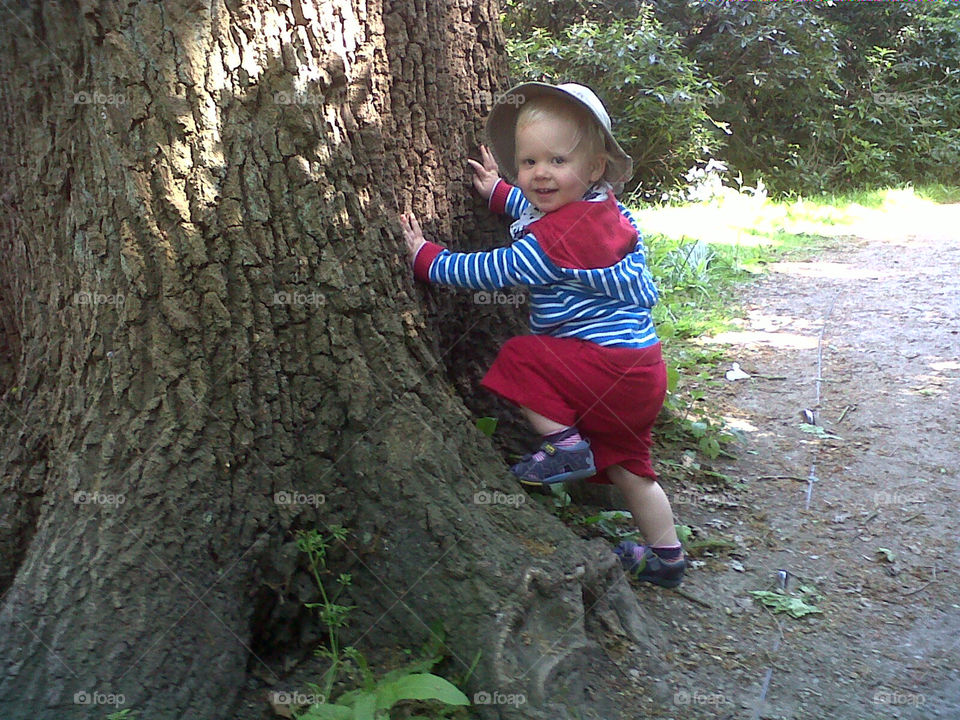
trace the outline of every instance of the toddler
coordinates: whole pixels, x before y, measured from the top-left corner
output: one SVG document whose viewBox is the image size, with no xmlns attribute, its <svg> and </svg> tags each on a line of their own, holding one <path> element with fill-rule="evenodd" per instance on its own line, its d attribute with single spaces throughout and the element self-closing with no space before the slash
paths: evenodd
<svg viewBox="0 0 960 720">
<path fill-rule="evenodd" d="M 468 160 L 474 172 L 473 183 L 492 211 L 513 216 L 512 245 L 487 252 L 453 253 L 425 239 L 413 213 L 401 215 L 401 225 L 416 279 L 488 291 L 521 284 L 530 287 L 530 334 L 508 340 L 480 384 L 518 407 L 543 440 L 538 450 L 510 469 L 523 484 L 540 487 L 580 479 L 617 485 L 647 545 L 624 541 L 615 550 L 625 569 L 639 579 L 672 588 L 680 584 L 686 567 L 669 502 L 658 481 L 650 461 L 651 429 L 664 400 L 667 376 L 650 310 L 658 298 L 635 221 L 615 197 L 631 174 L 632 162 L 613 137 L 609 115 L 591 89 L 575 84 L 524 83 L 499 96 L 485 127 L 493 150 L 481 145 L 481 161 Z M 516 187 L 499 178 L 501 166 Z"/>
</svg>

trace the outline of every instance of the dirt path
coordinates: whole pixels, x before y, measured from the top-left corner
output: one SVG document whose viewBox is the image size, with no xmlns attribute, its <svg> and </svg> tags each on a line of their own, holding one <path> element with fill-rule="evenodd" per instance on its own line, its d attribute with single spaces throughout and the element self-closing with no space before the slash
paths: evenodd
<svg viewBox="0 0 960 720">
<path fill-rule="evenodd" d="M 873 720 L 881 718 L 960 718 L 960 614 L 957 512 L 960 492 L 960 206 L 946 206 L 925 218 L 909 218 L 910 228 L 875 228 L 810 262 L 781 264 L 747 293 L 748 315 L 741 330 L 713 338 L 752 378 L 722 385 L 727 415 L 743 427 L 746 439 L 738 460 L 721 469 L 744 486 L 723 498 L 708 491 L 674 498 L 679 520 L 709 535 L 734 540 L 737 549 L 706 558 L 689 575 L 684 590 L 713 606 L 709 609 L 668 591 L 641 588 L 637 591 L 657 616 L 675 627 L 665 687 L 637 708 L 636 718 L 728 718 Z M 821 613 L 795 619 L 760 608 L 748 591 L 776 589 L 780 568 L 789 571 L 788 589 L 815 588 Z M 825 438 L 801 429 L 803 410 L 814 411 Z"/>
</svg>

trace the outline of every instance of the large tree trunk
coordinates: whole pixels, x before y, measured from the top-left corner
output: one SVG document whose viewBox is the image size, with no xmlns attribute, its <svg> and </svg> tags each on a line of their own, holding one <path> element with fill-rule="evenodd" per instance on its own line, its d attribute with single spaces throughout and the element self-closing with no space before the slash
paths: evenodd
<svg viewBox="0 0 960 720">
<path fill-rule="evenodd" d="M 248 672 L 277 678 L 275 658 L 318 638 L 302 602 L 313 599 L 293 540 L 296 529 L 341 524 L 352 530 L 348 550 L 338 562 L 354 574 L 352 636 L 365 642 L 422 642 L 432 621 L 443 620 L 452 657 L 465 668 L 481 652 L 469 691 L 526 693 L 526 706 L 484 706 L 486 716 L 565 717 L 565 711 L 546 697 L 545 682 L 583 666 L 595 646 L 585 628 L 591 614 L 637 639 L 647 638 L 636 603 L 604 542 L 582 543 L 532 501 L 519 507 L 473 502 L 479 489 L 517 493 L 489 440 L 478 431 L 455 386 L 466 387 L 516 321 L 447 291 L 416 289 L 402 257 L 396 209 L 416 208 L 430 232 L 461 248 L 493 244 L 497 228 L 470 190 L 463 156 L 476 150 L 480 124 L 505 76 L 495 0 L 346 0 L 273 6 L 254 2 L 40 3 L 8 6 L 0 45 L 3 153 L 0 171 L 3 341 L 14 363 L 3 395 L 0 470 L 0 718 L 104 718 L 112 695 L 147 719 L 226 718 Z M 285 491 L 315 497 L 316 503 L 286 504 Z"/>
</svg>

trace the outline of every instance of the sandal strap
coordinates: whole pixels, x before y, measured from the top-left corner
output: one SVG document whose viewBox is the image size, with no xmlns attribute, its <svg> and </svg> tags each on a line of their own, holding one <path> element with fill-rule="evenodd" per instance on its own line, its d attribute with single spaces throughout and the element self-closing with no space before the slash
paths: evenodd
<svg viewBox="0 0 960 720">
<path fill-rule="evenodd" d="M 579 432 L 576 426 L 573 425 L 561 431 L 543 436 L 545 442 L 555 443 L 566 439 Z"/>
</svg>

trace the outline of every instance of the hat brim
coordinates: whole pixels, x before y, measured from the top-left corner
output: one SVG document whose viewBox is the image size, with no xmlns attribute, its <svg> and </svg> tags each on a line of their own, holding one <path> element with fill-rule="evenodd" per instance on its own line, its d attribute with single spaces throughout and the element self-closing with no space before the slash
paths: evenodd
<svg viewBox="0 0 960 720">
<path fill-rule="evenodd" d="M 582 108 L 592 117 L 596 117 L 591 108 L 574 95 L 553 85 L 537 82 L 527 82 L 516 85 L 506 92 L 496 96 L 496 102 L 487 119 L 486 132 L 491 149 L 501 171 L 511 182 L 517 178 L 517 168 L 515 154 L 515 138 L 517 117 L 523 104 L 536 97 L 547 96 L 557 97 Z M 603 178 L 613 186 L 615 193 L 621 192 L 623 185 L 632 175 L 633 159 L 624 152 L 609 130 L 597 121 L 604 135 L 606 148 L 610 156 Z"/>
</svg>

